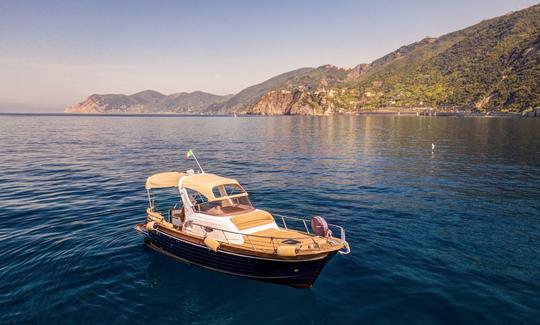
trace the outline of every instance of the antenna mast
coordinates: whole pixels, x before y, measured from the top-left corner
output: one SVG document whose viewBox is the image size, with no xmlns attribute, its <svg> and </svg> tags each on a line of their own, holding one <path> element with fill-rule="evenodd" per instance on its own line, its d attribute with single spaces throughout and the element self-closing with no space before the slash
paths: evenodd
<svg viewBox="0 0 540 325">
<path fill-rule="evenodd" d="M 197 165 L 198 165 L 200 172 L 204 174 L 205 173 L 198 160 L 196 156 L 191 149 L 186 153 L 186 158 L 190 158 L 192 156 L 195 160 Z"/>
<path fill-rule="evenodd" d="M 202 173 L 204 174 L 205 173 L 203 169 L 199 163 L 195 155 L 193 153 L 193 156 L 201 172 Z"/>
</svg>

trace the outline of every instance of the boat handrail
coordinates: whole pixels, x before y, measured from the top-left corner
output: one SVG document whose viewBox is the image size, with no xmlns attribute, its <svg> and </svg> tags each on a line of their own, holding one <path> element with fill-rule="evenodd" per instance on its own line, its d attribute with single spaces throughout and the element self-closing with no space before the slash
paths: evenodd
<svg viewBox="0 0 540 325">
<path fill-rule="evenodd" d="M 350 248 L 347 241 L 346 242 L 345 232 L 344 228 L 338 225 L 327 223 L 328 226 L 330 231 L 332 231 L 332 228 L 339 230 L 340 236 L 340 240 L 344 243 L 345 247 L 345 251 L 339 251 L 340 254 L 346 255 L 350 253 Z M 280 217 L 282 221 L 283 225 L 285 229 L 288 229 L 286 224 L 285 219 L 300 221 L 302 221 L 306 230 L 307 234 L 311 234 L 307 226 L 306 221 L 309 222 L 311 221 L 303 218 L 291 217 L 278 214 L 272 214 L 276 217 Z"/>
<path fill-rule="evenodd" d="M 205 233 L 215 230 L 222 233 L 226 243 L 229 243 L 229 239 L 227 238 L 226 233 L 237 235 L 245 236 L 254 250 L 258 250 L 257 249 L 251 240 L 252 237 L 269 239 L 271 242 L 274 250 L 276 250 L 276 246 L 274 240 L 283 240 L 296 239 L 291 237 L 286 237 L 262 235 L 252 234 L 224 229 L 197 223 L 188 219 L 185 224 L 195 225 L 204 229 Z M 286 225 L 285 219 L 300 221 L 302 221 L 305 227 L 305 232 L 313 242 L 315 244 L 313 248 L 317 247 L 321 251 L 320 244 L 314 238 L 323 238 L 329 240 L 333 238 L 331 233 L 329 237 L 322 237 L 310 232 L 306 223 L 310 220 L 273 214 L 273 215 L 282 219 L 284 228 L 287 230 L 290 228 Z M 329 228 L 333 228 L 339 230 L 340 234 L 339 238 L 344 245 L 344 250 L 337 251 L 341 254 L 350 254 L 350 248 L 345 238 L 345 231 L 343 227 L 332 224 L 328 224 Z"/>
<path fill-rule="evenodd" d="M 273 214 L 274 217 L 280 217 L 282 220 L 285 229 L 287 229 L 287 225 L 286 224 L 285 219 L 300 221 L 302 221 L 306 230 L 307 233 L 311 234 L 307 226 L 306 222 L 310 222 L 310 220 L 302 218 L 292 217 L 277 214 Z M 342 241 L 346 241 L 345 238 L 345 232 L 344 228 L 338 225 L 327 223 L 331 231 L 331 227 L 338 229 L 340 233 L 340 238 Z"/>
</svg>

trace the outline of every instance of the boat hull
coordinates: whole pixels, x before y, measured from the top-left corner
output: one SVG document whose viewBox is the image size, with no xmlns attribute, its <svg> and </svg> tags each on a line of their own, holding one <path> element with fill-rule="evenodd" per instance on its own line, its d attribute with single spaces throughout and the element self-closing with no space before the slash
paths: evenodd
<svg viewBox="0 0 540 325">
<path fill-rule="evenodd" d="M 273 259 L 239 254 L 222 250 L 212 251 L 208 247 L 173 237 L 165 233 L 158 231 L 152 231 L 147 234 L 145 242 L 146 245 L 159 252 L 197 266 L 206 268 L 211 270 L 248 278 L 291 286 L 299 288 L 310 288 L 313 284 L 328 261 L 335 255 L 335 251 L 313 259 L 295 260 Z"/>
</svg>

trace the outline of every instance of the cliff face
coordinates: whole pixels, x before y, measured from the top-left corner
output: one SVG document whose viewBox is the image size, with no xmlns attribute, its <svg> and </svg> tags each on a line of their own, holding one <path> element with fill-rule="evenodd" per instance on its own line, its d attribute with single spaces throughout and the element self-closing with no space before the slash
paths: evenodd
<svg viewBox="0 0 540 325">
<path fill-rule="evenodd" d="M 94 97 L 94 95 L 92 95 L 89 97 L 84 101 L 72 106 L 65 108 L 64 111 L 66 113 L 79 113 L 83 114 L 96 113 L 101 113 L 103 112 L 103 108 Z"/>
<path fill-rule="evenodd" d="M 247 110 L 246 114 L 271 115 L 284 115 L 288 113 L 293 103 L 294 97 L 293 92 L 282 90 L 284 91 L 272 91 L 266 94 L 256 103 L 252 107 Z"/>
<path fill-rule="evenodd" d="M 311 79 L 308 77 L 315 69 L 313 68 L 302 68 L 284 73 L 269 79 L 261 83 L 249 87 L 241 91 L 227 100 L 226 101 L 210 105 L 207 112 L 213 114 L 230 114 L 234 112 L 245 113 L 248 107 L 256 103 L 261 97 L 270 92 L 277 89 L 285 89 L 287 85 L 303 78 Z"/>
<path fill-rule="evenodd" d="M 262 115 L 313 115 L 318 113 L 315 110 L 306 100 L 304 92 L 297 90 L 293 91 L 282 90 L 278 91 L 272 91 L 263 96 L 261 99 L 246 111 L 247 114 Z"/>
<path fill-rule="evenodd" d="M 237 96 L 233 96 L 230 100 L 221 105 L 225 107 L 229 107 L 238 113 L 245 114 L 272 115 L 280 114 L 293 115 L 318 115 L 332 113 L 333 106 L 324 100 L 324 93 L 337 87 L 350 78 L 351 71 L 353 78 L 358 69 L 345 69 L 330 65 L 325 65 L 317 68 L 303 69 L 298 73 L 291 74 L 282 79 L 280 83 L 275 83 L 263 93 L 254 94 L 249 99 L 239 100 Z M 235 106 L 229 106 L 229 102 L 234 102 Z"/>
<path fill-rule="evenodd" d="M 246 114 L 259 115 L 326 115 L 336 113 L 335 106 L 327 100 L 328 93 L 320 91 L 312 92 L 297 89 L 292 91 L 287 90 L 271 91 L 265 95 L 253 105 L 247 109 Z"/>
</svg>

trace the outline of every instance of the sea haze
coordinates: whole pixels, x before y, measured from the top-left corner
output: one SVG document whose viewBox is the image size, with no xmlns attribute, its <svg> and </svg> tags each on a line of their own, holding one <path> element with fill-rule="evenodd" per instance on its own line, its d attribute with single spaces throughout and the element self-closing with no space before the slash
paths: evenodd
<svg viewBox="0 0 540 325">
<path fill-rule="evenodd" d="M 540 236 L 540 119 L 462 118 L 383 116 L 285 117 L 202 117 L 28 116 L 2 115 L 0 127 L 0 323 L 246 323 L 527 323 L 540 318 Z M 144 188 L 145 178 L 156 172 L 194 168 L 194 161 L 182 159 L 185 152 L 192 148 L 206 171 L 237 178 L 250 193 L 256 207 L 291 216 L 323 215 L 331 222 L 345 227 L 352 252 L 349 256 L 336 256 L 322 273 L 312 289 L 300 290 L 221 274 L 186 265 L 145 248 L 133 225 L 144 221 L 147 202 Z"/>
</svg>

